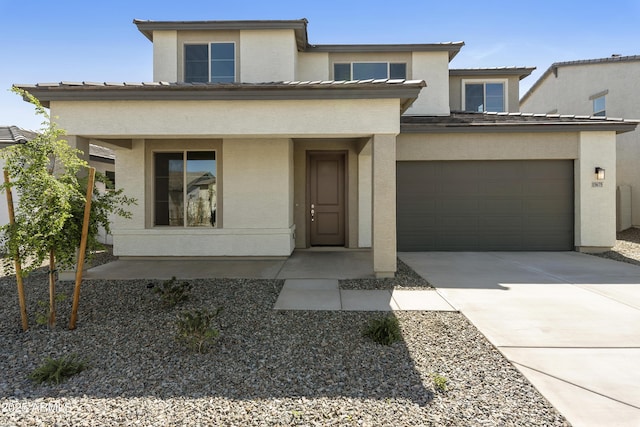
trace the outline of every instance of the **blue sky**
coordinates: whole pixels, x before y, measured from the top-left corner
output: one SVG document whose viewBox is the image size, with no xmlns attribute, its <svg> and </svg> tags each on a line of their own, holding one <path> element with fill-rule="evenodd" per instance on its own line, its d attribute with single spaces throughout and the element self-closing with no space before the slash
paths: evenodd
<svg viewBox="0 0 640 427">
<path fill-rule="evenodd" d="M 34 115 L 33 108 L 8 90 L 13 83 L 27 83 L 73 81 L 150 81 L 152 77 L 152 45 L 132 23 L 132 19 L 170 20 L 281 19 L 307 18 L 309 40 L 312 44 L 359 43 L 425 43 L 463 40 L 467 44 L 452 62 L 450 67 L 537 66 L 535 74 L 522 81 L 521 96 L 552 62 L 606 57 L 612 54 L 632 55 L 640 54 L 640 0 L 615 1 L 570 1 L 502 2 L 409 0 L 397 3 L 377 1 L 343 1 L 325 0 L 316 2 L 284 1 L 227 2 L 215 1 L 162 2 L 145 0 L 127 0 L 91 1 L 61 0 L 56 2 L 0 0 L 0 125 L 16 125 L 29 129 L 38 129 L 42 120 Z"/>
</svg>

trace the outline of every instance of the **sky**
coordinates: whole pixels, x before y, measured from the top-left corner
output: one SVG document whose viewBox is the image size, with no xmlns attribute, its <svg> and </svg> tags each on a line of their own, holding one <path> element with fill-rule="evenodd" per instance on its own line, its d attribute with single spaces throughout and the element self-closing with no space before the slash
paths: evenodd
<svg viewBox="0 0 640 427">
<path fill-rule="evenodd" d="M 132 19 L 165 20 L 229 20 L 308 19 L 308 36 L 310 44 L 426 43 L 465 41 L 465 46 L 450 64 L 450 68 L 464 68 L 510 66 L 537 66 L 532 75 L 521 81 L 521 97 L 553 62 L 609 57 L 613 54 L 630 55 L 640 54 L 640 0 L 600 1 L 539 0 L 535 2 L 406 0 L 401 2 L 325 0 L 312 2 L 299 1 L 204 1 L 166 2 L 146 0 L 76 1 L 0 0 L 0 125 L 14 125 L 35 131 L 41 128 L 42 117 L 35 115 L 33 107 L 9 91 L 13 83 L 26 84 L 67 81 L 101 81 L 139 82 L 152 80 L 152 44 L 136 28 Z"/>
</svg>

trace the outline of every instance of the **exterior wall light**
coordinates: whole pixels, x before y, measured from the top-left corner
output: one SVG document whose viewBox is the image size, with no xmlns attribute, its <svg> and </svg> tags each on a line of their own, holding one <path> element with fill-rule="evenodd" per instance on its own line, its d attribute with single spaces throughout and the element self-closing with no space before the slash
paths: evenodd
<svg viewBox="0 0 640 427">
<path fill-rule="evenodd" d="M 605 180 L 605 169 L 604 169 L 600 167 L 596 167 L 595 170 L 596 179 L 599 180 Z"/>
</svg>

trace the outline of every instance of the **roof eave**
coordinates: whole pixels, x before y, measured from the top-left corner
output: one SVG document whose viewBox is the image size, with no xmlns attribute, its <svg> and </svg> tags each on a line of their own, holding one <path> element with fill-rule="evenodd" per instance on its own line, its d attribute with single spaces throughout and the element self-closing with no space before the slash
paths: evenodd
<svg viewBox="0 0 640 427">
<path fill-rule="evenodd" d="M 428 52 L 447 51 L 449 54 L 449 62 L 453 59 L 464 45 L 465 43 L 461 41 L 459 42 L 420 44 L 335 44 L 309 45 L 306 50 L 308 52 L 348 53 L 377 53 L 400 52 Z"/>
<path fill-rule="evenodd" d="M 401 123 L 401 133 L 514 133 L 561 132 L 594 131 L 615 131 L 617 134 L 629 132 L 635 130 L 638 123 L 630 122 L 599 122 L 595 123 L 583 122 L 570 123 L 566 122 L 557 123 L 541 122 L 536 123 L 484 123 L 462 124 L 450 125 L 452 124 L 430 124 L 408 123 Z"/>
</svg>

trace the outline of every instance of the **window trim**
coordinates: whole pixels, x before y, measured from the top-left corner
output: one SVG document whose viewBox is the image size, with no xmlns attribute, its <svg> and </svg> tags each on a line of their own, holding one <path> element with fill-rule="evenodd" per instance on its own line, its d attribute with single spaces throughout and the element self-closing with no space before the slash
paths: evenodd
<svg viewBox="0 0 640 427">
<path fill-rule="evenodd" d="M 208 79 L 207 83 L 211 83 L 211 45 L 216 44 L 232 44 L 234 48 L 234 60 L 233 83 L 238 83 L 238 78 L 237 74 L 238 70 L 238 60 L 237 43 L 234 41 L 228 40 L 230 41 L 219 40 L 221 41 L 206 41 L 198 42 L 194 41 L 184 42 L 182 45 L 182 81 L 187 83 L 186 76 L 186 46 L 195 45 L 207 45 L 208 55 L 207 63 L 208 67 L 208 74 L 207 72 Z"/>
<path fill-rule="evenodd" d="M 403 64 L 405 67 L 405 75 L 404 79 L 408 79 L 407 78 L 408 63 L 401 61 L 336 61 L 332 63 L 332 68 L 331 70 L 333 79 L 335 80 L 335 65 L 339 64 L 342 65 L 348 64 L 350 67 L 350 79 L 348 80 L 353 80 L 353 64 L 386 64 L 387 72 L 387 79 L 391 79 L 390 74 L 390 70 L 391 64 Z"/>
<path fill-rule="evenodd" d="M 605 90 L 590 96 L 589 98 L 592 102 L 592 116 L 602 117 L 606 117 L 606 97 L 609 91 Z M 601 98 L 604 103 L 604 108 L 596 110 L 596 101 L 600 100 Z"/>
<path fill-rule="evenodd" d="M 484 88 L 483 94 L 485 103 L 486 105 L 486 83 L 502 83 L 504 88 L 503 99 L 503 112 L 508 112 L 509 110 L 508 80 L 509 79 L 461 79 L 461 111 L 467 111 L 466 106 L 466 84 L 478 84 L 482 83 Z M 486 108 L 483 112 L 487 112 Z"/>
<path fill-rule="evenodd" d="M 151 208 L 150 210 L 151 228 L 160 228 L 164 229 L 168 228 L 177 229 L 199 230 L 206 229 L 215 230 L 222 228 L 220 220 L 220 192 L 218 183 L 220 172 L 218 156 L 221 151 L 217 148 L 162 148 L 160 149 L 151 149 L 151 175 L 150 179 L 151 189 Z M 155 157 L 156 153 L 182 153 L 183 157 L 181 161 L 186 162 L 187 152 L 194 152 L 196 151 L 200 152 L 205 151 L 215 153 L 216 169 L 216 223 L 215 227 L 205 227 L 191 226 L 187 225 L 187 195 L 186 190 L 182 192 L 183 225 L 158 225 L 155 223 L 156 213 L 156 201 L 155 197 L 156 191 L 156 166 Z M 183 185 L 186 185 L 187 179 L 187 169 L 185 166 L 182 171 L 183 175 Z"/>
</svg>

